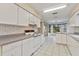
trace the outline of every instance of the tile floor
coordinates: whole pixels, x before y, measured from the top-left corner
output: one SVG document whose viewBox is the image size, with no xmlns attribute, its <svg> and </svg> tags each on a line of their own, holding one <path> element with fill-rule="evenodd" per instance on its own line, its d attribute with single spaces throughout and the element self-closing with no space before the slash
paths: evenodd
<svg viewBox="0 0 79 59">
<path fill-rule="evenodd" d="M 51 37 L 46 37 L 46 39 L 43 45 L 42 44 L 42 48 L 41 46 L 40 48 L 36 53 L 35 52 L 33 56 L 69 56 L 70 54 L 66 45 L 58 44 L 56 44 L 55 39 L 53 36 Z"/>
</svg>

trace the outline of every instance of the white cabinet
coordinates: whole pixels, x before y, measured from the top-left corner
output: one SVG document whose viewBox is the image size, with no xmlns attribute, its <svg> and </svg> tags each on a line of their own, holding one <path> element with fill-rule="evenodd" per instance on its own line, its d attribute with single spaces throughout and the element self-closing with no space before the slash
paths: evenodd
<svg viewBox="0 0 79 59">
<path fill-rule="evenodd" d="M 0 23 L 9 24 L 17 24 L 17 6 L 13 4 L 6 3 L 2 3 L 1 5 L 0 3 Z"/>
<path fill-rule="evenodd" d="M 67 42 L 68 46 L 77 47 L 79 47 L 79 42 L 74 39 L 73 37 L 67 36 Z"/>
<path fill-rule="evenodd" d="M 39 24 L 39 21 L 35 21 L 37 20 L 35 18 L 37 17 L 33 15 L 27 11 L 18 6 L 14 4 L 5 3 L 1 3 L 3 4 L 0 4 L 0 23 L 7 24 L 19 25 L 24 26 L 28 26 L 28 24 L 35 24 L 35 23 Z M 38 24 L 38 26 L 39 26 L 39 25 Z"/>
<path fill-rule="evenodd" d="M 40 19 L 38 18 L 36 18 L 36 21 L 37 27 L 40 27 Z"/>
<path fill-rule="evenodd" d="M 63 44 L 67 44 L 67 35 L 66 34 L 62 34 L 61 40 Z"/>
<path fill-rule="evenodd" d="M 66 44 L 66 38 L 67 40 L 66 35 L 67 34 L 56 34 L 56 42 L 62 44 Z"/>
<path fill-rule="evenodd" d="M 73 14 L 72 18 L 70 18 L 69 22 L 70 26 L 75 26 L 76 24 L 75 16 Z"/>
<path fill-rule="evenodd" d="M 34 23 L 38 26 L 36 27 L 40 27 L 40 19 L 36 17 L 34 17 Z"/>
<path fill-rule="evenodd" d="M 72 56 L 79 56 L 79 47 L 75 47 L 69 46 L 69 50 L 70 50 Z"/>
<path fill-rule="evenodd" d="M 22 46 L 22 42 L 20 41 L 13 43 L 2 46 L 2 56 L 20 56 L 22 51 L 21 50 Z"/>
<path fill-rule="evenodd" d="M 43 45 L 44 40 L 40 37 L 42 36 L 38 36 L 36 37 L 31 38 L 24 40 L 23 41 L 23 56 L 29 56 L 33 54 L 31 53 L 33 53 L 39 48 L 42 43 Z"/>
<path fill-rule="evenodd" d="M 33 49 L 33 44 L 35 43 L 32 43 L 33 39 L 34 38 L 31 38 L 23 40 L 23 56 L 28 56 L 32 54 L 33 50 L 32 47 Z"/>
<path fill-rule="evenodd" d="M 1 55 L 1 46 L 0 48 L 0 57 Z"/>
<path fill-rule="evenodd" d="M 77 12 L 71 17 L 69 22 L 70 24 L 70 26 L 79 26 L 79 11 Z"/>
<path fill-rule="evenodd" d="M 69 36 L 67 36 L 67 45 L 70 51 L 71 55 L 75 56 L 79 56 L 79 42 L 74 39 L 73 37 Z"/>
<path fill-rule="evenodd" d="M 29 14 L 29 24 L 34 24 L 34 16 L 31 14 Z"/>
<path fill-rule="evenodd" d="M 19 47 L 15 47 L 14 49 L 10 49 L 10 50 L 2 53 L 3 56 L 21 56 L 21 46 L 17 46 Z"/>
<path fill-rule="evenodd" d="M 76 26 L 79 26 L 79 11 L 75 14 Z"/>
<path fill-rule="evenodd" d="M 29 14 L 28 12 L 23 9 L 19 7 L 18 8 L 18 23 L 19 25 L 28 26 Z"/>
<path fill-rule="evenodd" d="M 0 47 L 0 55 L 5 56 L 29 56 L 33 54 L 33 52 L 34 54 L 36 50 L 37 51 L 41 44 L 42 45 L 44 43 L 45 39 L 41 36 L 36 36 L 38 37 L 33 37 L 26 39 L 25 39 L 21 41 L 16 42 L 4 45 Z"/>
<path fill-rule="evenodd" d="M 62 35 L 60 34 L 56 34 L 56 43 L 61 43 L 61 41 Z"/>
<path fill-rule="evenodd" d="M 23 56 L 29 56 L 36 51 L 39 46 L 38 47 L 39 43 L 39 39 L 35 38 L 28 38 L 30 39 L 23 40 Z"/>
<path fill-rule="evenodd" d="M 35 16 L 31 14 L 28 16 L 30 17 L 29 22 L 29 24 L 36 24 L 38 28 L 39 26 L 40 28 L 40 19 Z"/>
</svg>

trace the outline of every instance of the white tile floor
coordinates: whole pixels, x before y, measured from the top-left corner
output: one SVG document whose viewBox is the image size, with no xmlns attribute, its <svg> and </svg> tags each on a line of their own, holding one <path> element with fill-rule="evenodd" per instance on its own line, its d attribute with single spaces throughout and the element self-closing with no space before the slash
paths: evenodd
<svg viewBox="0 0 79 59">
<path fill-rule="evenodd" d="M 46 40 L 42 47 L 40 47 L 40 49 L 32 56 L 69 56 L 70 55 L 66 45 L 60 45 L 55 43 L 54 37 L 48 37 L 48 39 L 46 39 Z"/>
</svg>

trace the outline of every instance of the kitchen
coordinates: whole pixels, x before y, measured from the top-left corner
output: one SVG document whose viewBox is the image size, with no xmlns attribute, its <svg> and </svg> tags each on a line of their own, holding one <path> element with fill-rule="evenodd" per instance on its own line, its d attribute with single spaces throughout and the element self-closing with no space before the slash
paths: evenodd
<svg viewBox="0 0 79 59">
<path fill-rule="evenodd" d="M 79 51 L 78 53 L 79 47 L 79 22 L 78 24 L 79 20 L 78 18 L 79 16 L 79 4 L 77 3 L 0 3 L 0 56 L 79 56 Z M 51 9 L 52 8 L 54 9 Z"/>
</svg>

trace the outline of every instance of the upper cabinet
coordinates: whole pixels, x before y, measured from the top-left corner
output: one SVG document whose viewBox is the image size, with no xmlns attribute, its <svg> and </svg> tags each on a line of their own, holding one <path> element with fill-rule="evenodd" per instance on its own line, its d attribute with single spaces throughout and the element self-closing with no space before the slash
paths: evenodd
<svg viewBox="0 0 79 59">
<path fill-rule="evenodd" d="M 36 24 L 39 28 L 39 19 L 35 16 L 27 11 L 21 7 L 14 4 L 5 3 L 1 3 L 3 4 L 0 4 L 0 23 L 5 24 L 9 24 L 23 26 L 28 26 L 30 24 Z"/>
<path fill-rule="evenodd" d="M 29 24 L 34 24 L 34 16 L 31 14 L 29 14 Z"/>
<path fill-rule="evenodd" d="M 72 18 L 70 18 L 69 22 L 70 26 L 75 26 L 76 22 L 75 17 L 73 14 Z"/>
<path fill-rule="evenodd" d="M 36 18 L 36 21 L 37 27 L 40 27 L 40 19 L 38 18 Z"/>
<path fill-rule="evenodd" d="M 28 26 L 29 20 L 28 22 L 29 18 L 29 13 L 20 7 L 18 7 L 18 23 L 19 25 Z"/>
<path fill-rule="evenodd" d="M 79 11 L 75 14 L 76 26 L 79 26 Z"/>
<path fill-rule="evenodd" d="M 69 24 L 70 22 L 70 26 L 79 26 L 79 11 L 75 13 L 70 20 Z"/>
<path fill-rule="evenodd" d="M 9 24 L 17 24 L 17 6 L 13 4 L 6 3 L 2 3 L 1 5 L 0 3 L 0 23 Z"/>
<path fill-rule="evenodd" d="M 36 24 L 38 28 L 39 26 L 40 28 L 40 19 L 37 17 L 31 14 L 30 14 L 29 18 L 30 16 L 29 23 L 30 24 Z"/>
</svg>

